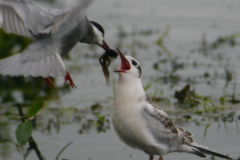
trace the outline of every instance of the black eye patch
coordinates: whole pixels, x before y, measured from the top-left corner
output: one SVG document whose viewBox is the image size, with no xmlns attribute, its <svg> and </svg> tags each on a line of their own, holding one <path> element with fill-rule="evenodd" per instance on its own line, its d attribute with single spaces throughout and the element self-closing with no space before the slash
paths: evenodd
<svg viewBox="0 0 240 160">
<path fill-rule="evenodd" d="M 132 60 L 132 65 L 136 66 L 137 64 L 138 63 L 134 60 Z"/>
</svg>

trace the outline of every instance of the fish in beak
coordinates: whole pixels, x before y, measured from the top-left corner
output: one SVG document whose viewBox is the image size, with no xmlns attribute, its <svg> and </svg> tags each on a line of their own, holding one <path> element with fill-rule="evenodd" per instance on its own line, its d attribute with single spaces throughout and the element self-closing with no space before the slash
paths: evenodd
<svg viewBox="0 0 240 160">
<path fill-rule="evenodd" d="M 114 50 L 110 48 L 109 47 L 105 41 L 103 39 L 103 44 L 101 46 L 105 51 L 105 52 L 99 59 L 100 64 L 101 64 L 104 75 L 107 81 L 108 84 L 109 82 L 109 73 L 108 68 L 111 62 L 111 59 L 109 58 L 116 58 L 118 55 L 118 53 Z"/>
</svg>

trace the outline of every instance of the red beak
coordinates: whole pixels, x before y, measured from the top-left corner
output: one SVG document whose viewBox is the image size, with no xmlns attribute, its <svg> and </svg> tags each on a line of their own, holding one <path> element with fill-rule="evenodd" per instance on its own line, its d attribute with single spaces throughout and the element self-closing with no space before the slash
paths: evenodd
<svg viewBox="0 0 240 160">
<path fill-rule="evenodd" d="M 121 52 L 121 51 L 117 49 L 117 51 L 118 51 L 121 58 L 121 68 L 119 70 L 113 71 L 116 72 L 125 72 L 126 74 L 126 71 L 131 69 L 131 66 L 129 62 L 126 58 Z"/>
<path fill-rule="evenodd" d="M 109 47 L 105 41 L 104 40 L 102 41 L 103 43 L 101 47 L 106 51 L 110 48 Z"/>
</svg>

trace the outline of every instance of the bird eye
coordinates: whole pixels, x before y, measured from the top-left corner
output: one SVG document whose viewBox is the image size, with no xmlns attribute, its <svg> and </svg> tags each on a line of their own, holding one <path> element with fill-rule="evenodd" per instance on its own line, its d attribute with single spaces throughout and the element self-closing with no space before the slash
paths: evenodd
<svg viewBox="0 0 240 160">
<path fill-rule="evenodd" d="M 132 65 L 136 66 L 137 64 L 137 62 L 133 60 L 132 61 Z"/>
</svg>

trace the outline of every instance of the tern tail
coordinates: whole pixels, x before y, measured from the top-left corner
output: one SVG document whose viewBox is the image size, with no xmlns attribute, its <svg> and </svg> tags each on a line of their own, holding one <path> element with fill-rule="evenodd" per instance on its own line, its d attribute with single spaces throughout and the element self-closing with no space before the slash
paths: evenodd
<svg viewBox="0 0 240 160">
<path fill-rule="evenodd" d="M 204 148 L 192 145 L 189 145 L 195 148 L 194 150 L 195 152 L 197 148 L 198 151 L 197 152 L 198 154 L 195 154 L 201 157 L 203 157 L 204 154 L 206 154 L 218 157 L 220 158 L 232 160 L 233 159 L 229 157 L 218 153 L 212 151 Z M 200 152 L 202 154 L 199 154 Z"/>
</svg>

